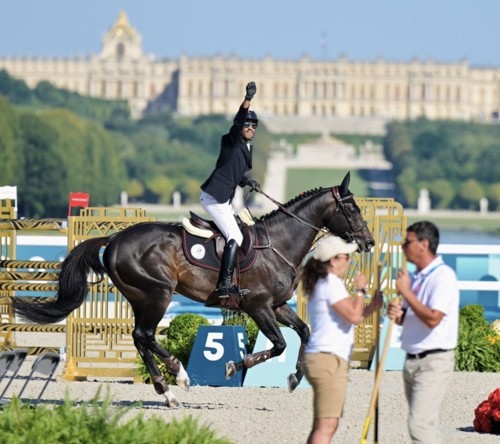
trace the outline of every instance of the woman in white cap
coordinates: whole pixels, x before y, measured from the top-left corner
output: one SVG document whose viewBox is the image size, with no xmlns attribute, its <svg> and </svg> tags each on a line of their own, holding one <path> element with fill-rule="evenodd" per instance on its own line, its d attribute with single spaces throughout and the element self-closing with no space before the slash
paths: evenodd
<svg viewBox="0 0 500 444">
<path fill-rule="evenodd" d="M 367 277 L 358 272 L 354 279 L 356 291 L 354 298 L 350 296 L 342 279 L 346 276 L 350 263 L 351 256 L 359 247 L 354 243 L 347 243 L 337 236 L 328 236 L 319 241 L 312 256 L 305 265 L 302 277 L 302 288 L 309 298 L 308 305 L 311 333 L 305 352 L 303 368 L 306 377 L 313 388 L 313 403 L 314 417 L 313 426 L 307 441 L 308 444 L 330 443 L 336 430 L 343 412 L 346 391 L 349 362 L 354 342 L 354 325 L 358 324 L 382 305 L 382 295 L 379 291 L 365 308 L 364 303 L 366 293 Z"/>
</svg>

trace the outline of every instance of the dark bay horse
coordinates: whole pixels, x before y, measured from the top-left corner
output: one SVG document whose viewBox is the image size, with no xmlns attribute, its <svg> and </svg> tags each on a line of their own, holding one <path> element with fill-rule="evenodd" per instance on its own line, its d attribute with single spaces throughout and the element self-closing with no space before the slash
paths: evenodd
<svg viewBox="0 0 500 444">
<path fill-rule="evenodd" d="M 178 402 L 170 390 L 154 359 L 155 354 L 165 363 L 168 371 L 177 376 L 176 383 L 184 388 L 189 388 L 189 377 L 179 361 L 155 341 L 156 328 L 163 317 L 175 292 L 202 303 L 213 295 L 219 271 L 201 268 L 190 263 L 183 252 L 183 228 L 180 223 L 148 222 L 135 225 L 109 236 L 89 239 L 76 246 L 64 260 L 59 276 L 57 297 L 47 303 L 21 298 L 13 298 L 14 311 L 21 317 L 37 323 L 50 323 L 62 320 L 86 300 L 89 269 L 101 277 L 107 275 L 131 304 L 136 322 L 132 334 L 135 345 L 151 375 L 156 393 L 165 395 L 167 406 L 177 406 Z M 292 392 L 302 379 L 301 363 L 303 351 L 309 335 L 309 329 L 287 303 L 293 294 L 298 282 L 298 272 L 319 231 L 326 231 L 357 243 L 360 251 L 369 251 L 374 244 L 374 240 L 348 187 L 350 178 L 349 172 L 339 186 L 315 189 L 302 194 L 257 220 L 252 228 L 259 247 L 253 267 L 240 275 L 241 286 L 252 290 L 240 300 L 240 309 L 248 314 L 274 346 L 270 349 L 246 355 L 241 362 L 226 364 L 226 376 L 230 377 L 243 368 L 248 368 L 281 354 L 287 345 L 277 323 L 293 328 L 299 336 L 301 341 L 295 372 L 288 377 L 289 388 Z M 106 247 L 101 260 L 100 256 L 101 247 Z"/>
</svg>

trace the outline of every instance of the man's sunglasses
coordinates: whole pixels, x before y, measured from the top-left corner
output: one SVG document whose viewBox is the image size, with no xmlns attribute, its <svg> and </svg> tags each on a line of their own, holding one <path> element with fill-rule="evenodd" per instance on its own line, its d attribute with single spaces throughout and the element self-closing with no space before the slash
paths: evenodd
<svg viewBox="0 0 500 444">
<path fill-rule="evenodd" d="M 244 125 L 245 128 L 252 128 L 256 129 L 258 125 L 257 123 L 251 122 L 245 122 Z"/>
</svg>

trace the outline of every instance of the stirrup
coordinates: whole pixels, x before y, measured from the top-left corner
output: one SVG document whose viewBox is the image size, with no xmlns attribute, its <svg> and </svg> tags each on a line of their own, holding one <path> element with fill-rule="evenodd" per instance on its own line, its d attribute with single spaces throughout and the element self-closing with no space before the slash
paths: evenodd
<svg viewBox="0 0 500 444">
<path fill-rule="evenodd" d="M 247 289 L 240 289 L 233 284 L 230 285 L 232 286 L 226 287 L 221 286 L 216 288 L 216 291 L 218 295 L 219 299 L 224 299 L 228 298 L 232 295 L 236 295 L 239 299 L 251 291 Z"/>
</svg>

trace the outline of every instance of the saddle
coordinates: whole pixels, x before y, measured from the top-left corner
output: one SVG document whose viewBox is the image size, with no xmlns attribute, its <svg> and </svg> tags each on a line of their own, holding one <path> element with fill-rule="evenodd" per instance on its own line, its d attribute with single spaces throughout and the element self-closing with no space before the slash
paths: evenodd
<svg viewBox="0 0 500 444">
<path fill-rule="evenodd" d="M 203 218 L 191 211 L 190 218 L 183 218 L 182 222 L 183 230 L 183 247 L 184 253 L 189 262 L 200 267 L 219 271 L 226 241 L 214 222 Z M 238 257 L 237 272 L 242 273 L 250 269 L 256 259 L 257 251 L 254 247 L 257 243 L 254 227 L 242 222 L 245 216 L 240 217 L 241 213 L 237 218 L 239 228 L 243 235 L 243 240 Z"/>
</svg>

